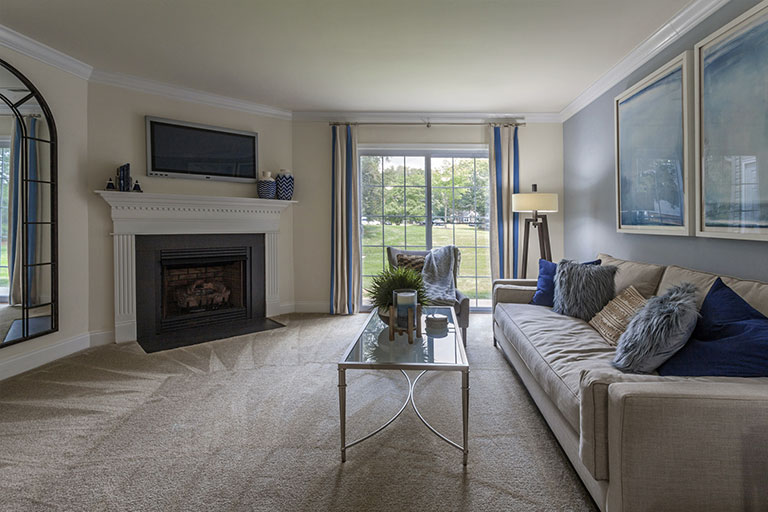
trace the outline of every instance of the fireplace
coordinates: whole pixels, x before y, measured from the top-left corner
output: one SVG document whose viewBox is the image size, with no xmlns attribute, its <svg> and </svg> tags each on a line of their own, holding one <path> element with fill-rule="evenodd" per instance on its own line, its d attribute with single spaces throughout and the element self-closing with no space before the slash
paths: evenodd
<svg viewBox="0 0 768 512">
<path fill-rule="evenodd" d="M 146 351 L 150 352 L 277 327 L 278 323 L 265 318 L 265 290 L 264 235 L 199 234 L 201 235 L 136 236 L 136 249 L 137 340 Z"/>
</svg>

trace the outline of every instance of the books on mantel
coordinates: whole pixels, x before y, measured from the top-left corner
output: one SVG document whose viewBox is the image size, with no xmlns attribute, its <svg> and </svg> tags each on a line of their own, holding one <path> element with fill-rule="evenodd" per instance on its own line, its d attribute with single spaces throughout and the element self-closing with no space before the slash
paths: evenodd
<svg viewBox="0 0 768 512">
<path fill-rule="evenodd" d="M 119 167 L 118 167 L 116 176 L 117 178 L 117 189 L 120 191 L 131 191 L 132 187 L 132 180 L 130 174 L 130 165 L 131 164 L 127 163 Z"/>
</svg>

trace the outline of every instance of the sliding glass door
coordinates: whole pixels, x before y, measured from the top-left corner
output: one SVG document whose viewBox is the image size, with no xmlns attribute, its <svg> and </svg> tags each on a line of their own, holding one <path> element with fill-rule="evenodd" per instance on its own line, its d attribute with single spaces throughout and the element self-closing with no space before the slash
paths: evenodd
<svg viewBox="0 0 768 512">
<path fill-rule="evenodd" d="M 470 298 L 472 307 L 490 307 L 491 283 L 489 237 L 489 174 L 487 150 L 448 149 L 443 150 L 366 150 L 360 152 L 360 168 L 362 179 L 363 273 L 363 289 L 367 288 L 371 279 L 387 265 L 385 250 L 387 246 L 410 250 L 426 250 L 447 245 L 459 246 L 462 255 L 458 288 Z"/>
</svg>

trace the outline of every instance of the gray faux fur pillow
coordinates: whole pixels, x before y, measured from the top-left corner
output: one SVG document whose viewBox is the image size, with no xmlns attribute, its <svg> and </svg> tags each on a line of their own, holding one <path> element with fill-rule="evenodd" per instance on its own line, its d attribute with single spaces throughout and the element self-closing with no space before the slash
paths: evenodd
<svg viewBox="0 0 768 512">
<path fill-rule="evenodd" d="M 699 314 L 696 299 L 697 287 L 690 283 L 683 283 L 670 288 L 664 295 L 649 299 L 644 308 L 639 311 L 631 321 L 626 330 L 619 339 L 616 355 L 612 365 L 625 372 L 636 373 L 650 373 L 654 371 L 685 345 L 696 325 Z"/>
<path fill-rule="evenodd" d="M 617 266 L 586 265 L 563 259 L 558 264 L 555 276 L 554 312 L 578 318 L 587 321 L 591 320 L 615 295 L 614 277 L 617 270 Z"/>
</svg>

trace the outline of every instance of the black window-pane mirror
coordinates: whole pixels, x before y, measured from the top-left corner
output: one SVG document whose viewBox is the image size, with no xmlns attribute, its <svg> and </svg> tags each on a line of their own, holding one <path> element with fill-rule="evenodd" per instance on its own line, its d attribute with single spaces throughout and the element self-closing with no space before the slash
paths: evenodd
<svg viewBox="0 0 768 512">
<path fill-rule="evenodd" d="M 21 73 L 8 63 L 0 60 L 0 348 L 58 330 L 57 221 L 57 136 L 55 124 L 48 105 L 36 87 Z"/>
</svg>

